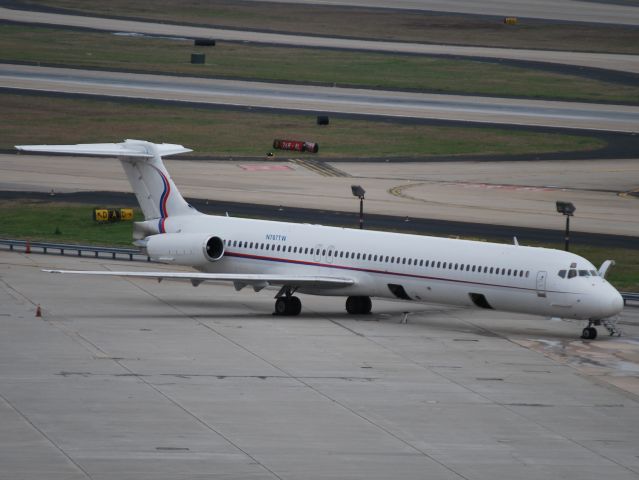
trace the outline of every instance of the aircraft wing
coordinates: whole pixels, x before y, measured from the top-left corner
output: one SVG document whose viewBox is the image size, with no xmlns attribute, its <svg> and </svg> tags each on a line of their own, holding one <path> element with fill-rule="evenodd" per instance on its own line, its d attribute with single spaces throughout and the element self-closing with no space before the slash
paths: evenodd
<svg viewBox="0 0 639 480">
<path fill-rule="evenodd" d="M 351 278 L 318 276 L 263 274 L 237 274 L 215 273 L 185 272 L 165 272 L 159 271 L 151 272 L 115 271 L 49 270 L 42 270 L 48 273 L 92 275 L 101 276 L 112 276 L 144 278 L 183 280 L 189 280 L 194 286 L 206 281 L 228 281 L 233 282 L 238 290 L 245 286 L 249 285 L 258 290 L 270 285 L 277 286 L 335 288 L 346 287 L 354 284 L 355 280 Z"/>
</svg>

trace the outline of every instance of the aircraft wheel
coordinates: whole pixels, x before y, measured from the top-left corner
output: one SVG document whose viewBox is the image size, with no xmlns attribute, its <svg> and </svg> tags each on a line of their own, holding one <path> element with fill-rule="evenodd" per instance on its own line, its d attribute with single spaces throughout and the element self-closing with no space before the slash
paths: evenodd
<svg viewBox="0 0 639 480">
<path fill-rule="evenodd" d="M 277 315 L 287 315 L 288 307 L 287 297 L 280 297 L 276 299 L 275 306 L 275 312 L 273 312 Z"/>
<path fill-rule="evenodd" d="M 372 307 L 372 303 L 370 297 L 364 296 L 349 296 L 346 301 L 346 311 L 350 314 L 366 314 L 370 313 Z"/>
<path fill-rule="evenodd" d="M 275 314 L 285 316 L 295 316 L 300 314 L 302 306 L 299 297 L 290 296 L 292 297 L 280 297 L 276 299 L 275 306 Z"/>
<path fill-rule="evenodd" d="M 592 340 L 596 339 L 598 333 L 595 327 L 587 327 L 583 329 L 581 338 L 583 339 Z"/>
<path fill-rule="evenodd" d="M 302 306 L 301 302 L 299 298 L 294 296 L 292 296 L 288 299 L 289 301 L 289 310 L 288 315 L 295 316 L 299 315 L 301 311 L 302 307 Z"/>
</svg>

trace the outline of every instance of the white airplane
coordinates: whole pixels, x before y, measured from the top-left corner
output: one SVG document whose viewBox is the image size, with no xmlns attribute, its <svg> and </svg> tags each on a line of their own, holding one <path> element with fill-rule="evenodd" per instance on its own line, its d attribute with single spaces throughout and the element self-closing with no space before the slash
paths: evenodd
<svg viewBox="0 0 639 480">
<path fill-rule="evenodd" d="M 597 335 L 596 325 L 604 324 L 611 334 L 618 333 L 611 318 L 623 310 L 623 300 L 619 292 L 603 278 L 610 261 L 605 262 L 599 272 L 587 259 L 568 252 L 551 249 L 324 226 L 205 215 L 187 203 L 175 186 L 162 161 L 162 157 L 192 151 L 180 145 L 158 144 L 134 139 L 115 144 L 46 145 L 16 146 L 21 151 L 98 155 L 118 157 L 124 168 L 146 220 L 134 224 L 134 244 L 142 247 L 151 259 L 158 262 L 192 267 L 199 272 L 180 272 L 82 271 L 48 270 L 57 273 L 190 280 L 194 287 L 206 281 L 232 281 L 237 291 L 249 285 L 257 292 L 267 287 L 279 287 L 275 303 L 275 315 L 299 315 L 302 303 L 295 293 L 346 297 L 346 311 L 350 314 L 368 314 L 371 310 L 371 296 L 411 301 L 465 306 L 588 321 L 581 338 L 594 339 Z"/>
</svg>

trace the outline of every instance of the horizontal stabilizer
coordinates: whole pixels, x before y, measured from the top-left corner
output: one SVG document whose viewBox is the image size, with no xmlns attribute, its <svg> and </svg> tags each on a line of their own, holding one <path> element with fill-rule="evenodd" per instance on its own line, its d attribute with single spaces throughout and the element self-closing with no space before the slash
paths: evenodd
<svg viewBox="0 0 639 480">
<path fill-rule="evenodd" d="M 186 148 L 181 145 L 171 144 L 152 144 L 145 142 L 134 140 L 126 140 L 125 142 L 117 143 L 80 144 L 72 145 L 23 145 L 15 146 L 16 149 L 23 151 L 49 153 L 58 153 L 109 156 L 115 156 L 151 158 L 157 154 L 161 157 L 175 154 L 192 152 L 192 150 Z"/>
<path fill-rule="evenodd" d="M 188 280 L 195 283 L 200 283 L 206 281 L 224 281 L 239 282 L 248 285 L 254 285 L 266 283 L 277 286 L 284 286 L 330 288 L 337 288 L 350 286 L 355 283 L 353 279 L 347 278 L 319 276 L 284 275 L 258 274 L 239 274 L 184 272 L 164 272 L 160 271 L 152 272 L 117 271 L 46 270 L 42 271 L 49 273 L 74 274 L 144 278 L 183 280 Z"/>
</svg>

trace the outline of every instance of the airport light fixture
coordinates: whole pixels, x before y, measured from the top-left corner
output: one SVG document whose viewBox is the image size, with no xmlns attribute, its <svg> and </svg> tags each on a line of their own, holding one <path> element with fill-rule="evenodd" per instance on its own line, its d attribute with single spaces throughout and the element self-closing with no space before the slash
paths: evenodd
<svg viewBox="0 0 639 480">
<path fill-rule="evenodd" d="M 566 217 L 565 238 L 565 251 L 569 251 L 569 241 L 570 237 L 569 235 L 570 221 L 570 217 L 574 215 L 576 208 L 571 202 L 567 202 L 557 201 L 556 206 L 557 212 L 562 214 Z"/>
<path fill-rule="evenodd" d="M 360 202 L 359 226 L 360 229 L 363 229 L 363 203 L 365 196 L 365 191 L 361 186 L 357 185 L 352 185 L 351 187 L 352 193 L 354 196 L 359 198 Z"/>
</svg>

